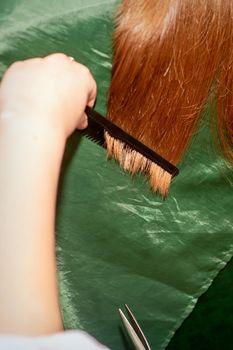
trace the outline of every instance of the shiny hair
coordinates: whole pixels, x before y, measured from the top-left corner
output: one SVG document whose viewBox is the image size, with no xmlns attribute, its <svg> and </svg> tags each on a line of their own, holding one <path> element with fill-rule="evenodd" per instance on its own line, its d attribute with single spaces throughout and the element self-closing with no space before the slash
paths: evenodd
<svg viewBox="0 0 233 350">
<path fill-rule="evenodd" d="M 111 83 L 109 92 L 107 117 L 127 132 L 169 161 L 175 165 L 180 162 L 190 142 L 192 136 L 196 128 L 208 96 L 212 90 L 216 93 L 218 109 L 217 118 L 218 139 L 226 156 L 233 162 L 232 146 L 233 140 L 233 0 L 123 0 L 119 8 L 116 19 L 116 27 L 113 38 L 114 48 L 114 58 Z M 148 175 L 151 187 L 155 191 L 159 191 L 163 197 L 167 195 L 171 179 L 171 175 L 122 143 L 106 134 L 106 141 L 109 156 L 114 156 L 125 170 L 132 173 L 143 172 Z"/>
</svg>

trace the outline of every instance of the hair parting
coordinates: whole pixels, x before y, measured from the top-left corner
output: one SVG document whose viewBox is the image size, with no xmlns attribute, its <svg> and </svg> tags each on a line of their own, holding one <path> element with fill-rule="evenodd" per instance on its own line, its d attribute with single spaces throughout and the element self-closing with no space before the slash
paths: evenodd
<svg viewBox="0 0 233 350">
<path fill-rule="evenodd" d="M 232 0 L 149 0 L 123 0 L 117 13 L 116 26 L 113 39 L 114 47 L 114 58 L 111 83 L 109 91 L 107 118 L 170 162 L 176 165 L 180 162 L 188 146 L 200 119 L 202 111 L 212 86 L 215 88 L 218 99 L 218 117 L 217 121 L 219 140 L 225 155 L 233 162 L 232 146 L 233 140 L 233 9 Z M 106 133 L 106 143 L 109 156 L 116 158 L 123 169 L 131 173 L 142 172 L 147 174 L 152 190 L 160 192 L 163 197 L 167 195 L 171 181 L 171 175 L 158 166 Z"/>
</svg>

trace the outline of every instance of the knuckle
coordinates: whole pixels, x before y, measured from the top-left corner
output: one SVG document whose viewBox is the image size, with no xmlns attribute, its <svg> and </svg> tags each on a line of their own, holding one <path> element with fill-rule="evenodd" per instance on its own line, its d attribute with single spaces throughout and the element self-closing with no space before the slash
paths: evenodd
<svg viewBox="0 0 233 350">
<path fill-rule="evenodd" d="M 97 84 L 93 77 L 92 77 L 91 81 L 93 92 L 96 96 L 97 93 Z"/>
<path fill-rule="evenodd" d="M 81 69 L 83 74 L 87 76 L 91 76 L 91 73 L 88 67 L 84 65 L 81 65 Z"/>
<path fill-rule="evenodd" d="M 9 67 L 8 70 L 14 70 L 22 67 L 23 63 L 23 61 L 15 61 L 17 62 L 13 62 Z"/>
<path fill-rule="evenodd" d="M 63 63 L 62 62 L 66 61 L 66 62 L 68 61 L 68 57 L 63 53 L 56 53 L 52 54 L 46 57 L 48 58 L 46 59 L 53 60 Z"/>
</svg>

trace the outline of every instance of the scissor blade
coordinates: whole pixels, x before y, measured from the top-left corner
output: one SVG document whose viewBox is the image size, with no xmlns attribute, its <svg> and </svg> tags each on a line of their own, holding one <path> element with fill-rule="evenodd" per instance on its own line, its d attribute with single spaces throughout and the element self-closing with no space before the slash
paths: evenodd
<svg viewBox="0 0 233 350">
<path fill-rule="evenodd" d="M 131 324 L 136 332 L 137 335 L 144 346 L 145 350 L 151 350 L 150 346 L 144 334 L 135 317 L 130 309 L 126 303 L 125 306 L 125 307 L 127 311 L 129 318 Z"/>
<path fill-rule="evenodd" d="M 123 323 L 134 345 L 136 350 L 147 350 L 144 346 L 139 338 L 131 325 L 124 314 L 120 308 L 119 310 L 120 316 Z"/>
</svg>

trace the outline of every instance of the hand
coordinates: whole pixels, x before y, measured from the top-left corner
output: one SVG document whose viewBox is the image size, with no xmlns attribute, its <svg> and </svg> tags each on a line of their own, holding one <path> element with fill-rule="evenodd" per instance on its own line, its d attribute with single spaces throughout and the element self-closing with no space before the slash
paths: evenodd
<svg viewBox="0 0 233 350">
<path fill-rule="evenodd" d="M 88 68 L 72 60 L 67 56 L 63 54 L 53 54 L 44 58 L 35 58 L 14 63 L 6 72 L 0 86 L 0 112 L 2 120 L 13 121 L 26 121 L 26 123 L 44 123 L 54 130 L 63 133 L 67 138 L 76 128 L 81 129 L 87 127 L 87 117 L 84 113 L 86 105 L 93 106 L 96 98 L 96 84 Z"/>
</svg>

